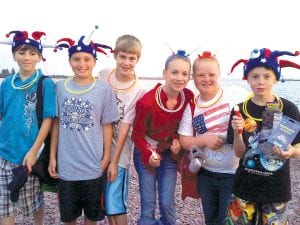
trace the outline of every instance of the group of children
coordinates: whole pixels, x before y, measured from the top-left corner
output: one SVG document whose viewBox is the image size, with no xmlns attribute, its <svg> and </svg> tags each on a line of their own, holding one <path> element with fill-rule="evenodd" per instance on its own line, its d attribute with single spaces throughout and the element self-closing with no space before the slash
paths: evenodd
<svg viewBox="0 0 300 225">
<path fill-rule="evenodd" d="M 242 89 L 222 86 L 219 82 L 220 76 L 220 66 L 216 57 L 208 51 L 198 56 L 192 64 L 187 54 L 182 50 L 167 57 L 163 72 L 164 84 L 159 83 L 148 92 L 135 74 L 135 67 L 140 58 L 142 46 L 140 41 L 132 35 L 123 35 L 118 38 L 113 49 L 106 45 L 97 43 L 82 35 L 78 42 L 64 37 L 57 42 L 57 49 L 68 48 L 69 64 L 75 76 L 54 83 L 49 77 L 43 81 L 43 122 L 39 129 L 36 115 L 37 89 L 37 82 L 43 74 L 35 65 L 43 59 L 42 54 L 41 32 L 34 33 L 30 39 L 27 32 L 13 31 L 12 51 L 14 60 L 18 63 L 19 72 L 3 80 L 0 91 L 0 113 L 1 117 L 0 136 L 0 225 L 15 224 L 17 207 L 21 209 L 24 216 L 33 215 L 34 224 L 43 224 L 44 201 L 39 179 L 30 173 L 48 132 L 51 132 L 51 146 L 49 168 L 49 174 L 54 178 L 59 178 L 57 187 L 61 220 L 65 224 L 76 224 L 76 219 L 84 213 L 85 225 L 94 224 L 108 216 L 110 225 L 120 225 L 127 224 L 129 177 L 129 166 L 133 149 L 133 162 L 139 178 L 141 209 L 138 225 L 176 225 L 176 210 L 174 196 L 179 163 L 186 154 L 197 150 L 204 163 L 194 175 L 192 180 L 201 199 L 206 225 L 236 224 L 252 225 L 257 224 L 270 225 L 277 221 L 280 224 L 287 224 L 287 203 L 291 198 L 289 170 L 289 157 L 300 157 L 300 131 L 286 150 L 273 145 L 271 152 L 284 164 L 273 172 L 262 159 L 263 154 L 253 147 L 255 140 L 259 146 L 263 130 L 263 118 L 270 103 L 278 106 L 278 112 L 300 122 L 299 110 L 292 102 L 274 95 L 272 88 L 280 78 L 281 68 L 296 65 L 286 61 L 278 61 L 278 57 L 284 55 L 295 56 L 299 53 L 282 52 L 263 49 L 253 52 L 249 60 L 239 60 L 244 63 L 244 76 L 253 92 L 248 98 Z M 9 186 L 14 177 L 13 169 L 22 165 L 29 177 L 20 191 L 18 202 L 12 201 Z M 97 52 L 106 54 L 105 49 L 112 50 L 116 64 L 112 67 L 100 71 L 98 79 L 93 76 L 93 70 L 96 64 Z M 198 94 L 194 94 L 186 87 L 192 75 Z M 247 118 L 256 121 L 255 130 L 244 129 Z M 160 219 L 155 216 L 157 194 L 159 199 Z M 232 110 L 237 103 L 240 110 Z M 272 113 L 271 125 L 275 117 Z M 274 159 L 266 163 L 273 163 Z"/>
</svg>

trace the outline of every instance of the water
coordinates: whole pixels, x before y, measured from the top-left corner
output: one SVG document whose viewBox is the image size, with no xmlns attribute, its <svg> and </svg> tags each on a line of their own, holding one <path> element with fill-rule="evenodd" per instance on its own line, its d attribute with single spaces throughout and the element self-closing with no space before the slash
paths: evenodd
<svg viewBox="0 0 300 225">
<path fill-rule="evenodd" d="M 287 81 L 283 83 L 279 81 L 273 90 L 279 96 L 287 99 L 291 101 L 300 109 L 300 97 L 298 93 L 300 86 L 300 80 L 296 81 L 295 80 L 291 81 Z M 251 91 L 247 82 L 248 81 L 242 80 L 238 80 L 224 79 L 220 81 L 222 85 L 228 86 L 232 85 L 236 85 L 242 87 L 246 89 L 250 92 Z M 147 88 L 150 89 L 154 87 L 156 83 L 160 82 L 161 83 L 165 82 L 162 80 L 151 80 L 140 78 Z M 188 88 L 192 89 L 190 90 L 195 90 L 194 84 L 192 80 L 188 83 Z M 2 82 L 3 78 L 0 78 L 0 83 Z"/>
<path fill-rule="evenodd" d="M 294 81 L 279 82 L 274 86 L 273 90 L 275 94 L 279 96 L 289 100 L 295 104 L 300 110 L 300 96 L 298 92 L 300 87 L 300 81 L 296 81 L 292 80 Z M 250 92 L 251 90 L 246 80 L 234 80 L 224 79 L 220 81 L 221 84 L 225 86 L 236 85 L 244 88 Z M 165 81 L 161 80 L 149 80 L 141 79 L 142 81 L 145 85 L 149 89 L 155 86 L 155 84 L 159 82 L 162 83 Z M 192 89 L 190 90 L 195 90 L 194 84 L 192 80 L 188 83 L 188 88 Z"/>
</svg>

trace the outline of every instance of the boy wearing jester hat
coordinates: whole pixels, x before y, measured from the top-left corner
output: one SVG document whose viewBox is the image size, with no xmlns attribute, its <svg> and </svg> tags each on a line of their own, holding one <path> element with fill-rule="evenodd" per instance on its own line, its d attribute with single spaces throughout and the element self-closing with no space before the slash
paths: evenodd
<svg viewBox="0 0 300 225">
<path fill-rule="evenodd" d="M 22 214 L 25 216 L 33 216 L 34 224 L 43 224 L 43 210 L 44 206 L 43 195 L 38 177 L 31 174 L 32 166 L 36 163 L 38 151 L 42 146 L 45 139 L 52 125 L 52 119 L 56 114 L 56 104 L 55 85 L 53 81 L 48 78 L 43 81 L 43 100 L 44 104 L 43 111 L 43 119 L 40 130 L 39 128 L 36 113 L 37 93 L 37 85 L 38 81 L 43 74 L 40 69 L 36 69 L 36 65 L 43 59 L 42 54 L 43 46 L 40 39 L 46 33 L 42 32 L 32 32 L 32 38 L 28 38 L 28 32 L 24 31 L 12 31 L 6 36 L 14 35 L 12 41 L 4 42 L 0 42 L 3 44 L 11 44 L 13 57 L 19 67 L 19 72 L 10 76 L 2 81 L 0 93 L 0 115 L 1 119 L 0 130 L 0 200 L 0 224 L 6 225 L 15 224 L 15 220 L 17 212 L 17 207 L 21 207 Z M 14 175 L 12 171 L 22 171 L 22 178 L 29 176 L 23 180 L 23 184 L 17 179 L 13 181 Z"/>
<path fill-rule="evenodd" d="M 99 51 L 106 54 L 102 48 L 111 48 L 105 45 L 101 45 L 93 42 L 88 37 L 82 36 L 76 45 L 73 40 L 66 38 L 58 40 L 57 44 L 57 48 L 68 48 L 69 58 L 69 63 L 75 75 L 67 79 L 57 82 L 58 110 L 58 117 L 54 120 L 51 151 L 50 155 L 49 172 L 53 178 L 59 178 L 58 187 L 59 202 L 61 219 L 65 224 L 76 224 L 76 219 L 84 213 L 85 224 L 97 224 L 97 221 L 104 219 L 104 212 L 101 206 L 101 199 L 103 196 L 103 173 L 109 163 L 113 129 L 113 123 L 119 120 L 119 115 L 114 94 L 108 84 L 95 78 L 92 74 L 97 58 L 96 52 Z"/>
<path fill-rule="evenodd" d="M 288 223 L 287 212 L 287 204 L 291 197 L 291 183 L 289 171 L 289 158 L 300 157 L 300 135 L 299 130 L 295 132 L 296 136 L 290 145 L 285 149 L 281 149 L 276 145 L 266 145 L 270 133 L 283 119 L 286 116 L 296 121 L 300 121 L 300 117 L 298 109 L 293 103 L 283 98 L 276 96 L 272 90 L 273 86 L 277 83 L 281 75 L 281 68 L 286 67 L 292 67 L 300 69 L 300 66 L 292 62 L 285 60 L 277 60 L 281 55 L 297 56 L 298 52 L 293 53 L 284 51 L 272 51 L 266 48 L 252 51 L 250 59 L 237 61 L 232 68 L 232 71 L 241 62 L 245 64 L 244 69 L 244 76 L 253 92 L 242 103 L 238 104 L 240 113 L 232 111 L 231 122 L 228 129 L 227 142 L 233 144 L 233 148 L 235 152 L 236 156 L 240 158 L 239 166 L 235 176 L 232 196 L 228 204 L 227 211 L 226 225 L 240 224 L 245 225 L 259 224 L 266 225 L 277 224 L 284 225 Z M 270 157 L 265 154 L 265 146 L 269 146 L 269 151 L 273 154 Z"/>
</svg>

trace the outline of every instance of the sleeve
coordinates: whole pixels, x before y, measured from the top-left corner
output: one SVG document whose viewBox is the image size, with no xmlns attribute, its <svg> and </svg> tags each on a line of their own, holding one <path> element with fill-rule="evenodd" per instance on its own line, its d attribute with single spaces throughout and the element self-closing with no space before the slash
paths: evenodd
<svg viewBox="0 0 300 225">
<path fill-rule="evenodd" d="M 147 132 L 147 128 L 148 124 L 150 121 L 150 110 L 143 106 L 139 100 L 136 105 L 136 114 L 135 119 L 133 124 L 133 128 L 132 139 L 136 148 L 141 152 L 142 159 L 145 165 L 149 165 L 149 159 L 152 153 L 150 149 L 149 150 L 149 145 L 145 138 Z"/>
<path fill-rule="evenodd" d="M 119 114 L 118 110 L 115 96 L 113 92 L 110 88 L 111 87 L 107 86 L 106 95 L 105 94 L 104 104 L 104 108 L 103 112 L 102 119 L 101 118 L 103 124 L 108 124 L 119 120 L 120 117 Z"/>
<path fill-rule="evenodd" d="M 50 78 L 46 78 L 43 82 L 43 96 L 44 100 L 43 113 L 43 118 L 46 118 L 53 117 L 57 116 L 57 102 L 56 91 L 56 87 L 54 81 Z"/>
<path fill-rule="evenodd" d="M 185 109 L 181 120 L 179 124 L 178 134 L 180 135 L 189 136 L 193 136 L 193 131 L 192 120 L 191 109 L 190 104 L 188 104 Z"/>
</svg>

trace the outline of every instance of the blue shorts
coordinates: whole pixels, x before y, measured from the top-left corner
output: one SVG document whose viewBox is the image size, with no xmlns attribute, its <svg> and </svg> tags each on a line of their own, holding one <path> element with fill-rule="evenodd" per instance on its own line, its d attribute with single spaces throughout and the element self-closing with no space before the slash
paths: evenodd
<svg viewBox="0 0 300 225">
<path fill-rule="evenodd" d="M 104 219 L 104 211 L 102 203 L 103 201 L 103 192 L 102 177 L 90 180 L 74 181 L 69 181 L 59 180 L 58 185 L 58 192 L 61 220 L 63 222 L 71 222 L 76 220 L 84 212 L 85 217 L 92 221 L 99 221 Z"/>
<path fill-rule="evenodd" d="M 128 169 L 118 166 L 118 175 L 115 181 L 111 182 L 107 182 L 106 186 L 105 195 L 105 211 L 106 215 L 110 216 L 117 215 L 126 214 L 127 212 L 128 200 L 128 196 L 129 178 Z"/>
</svg>

